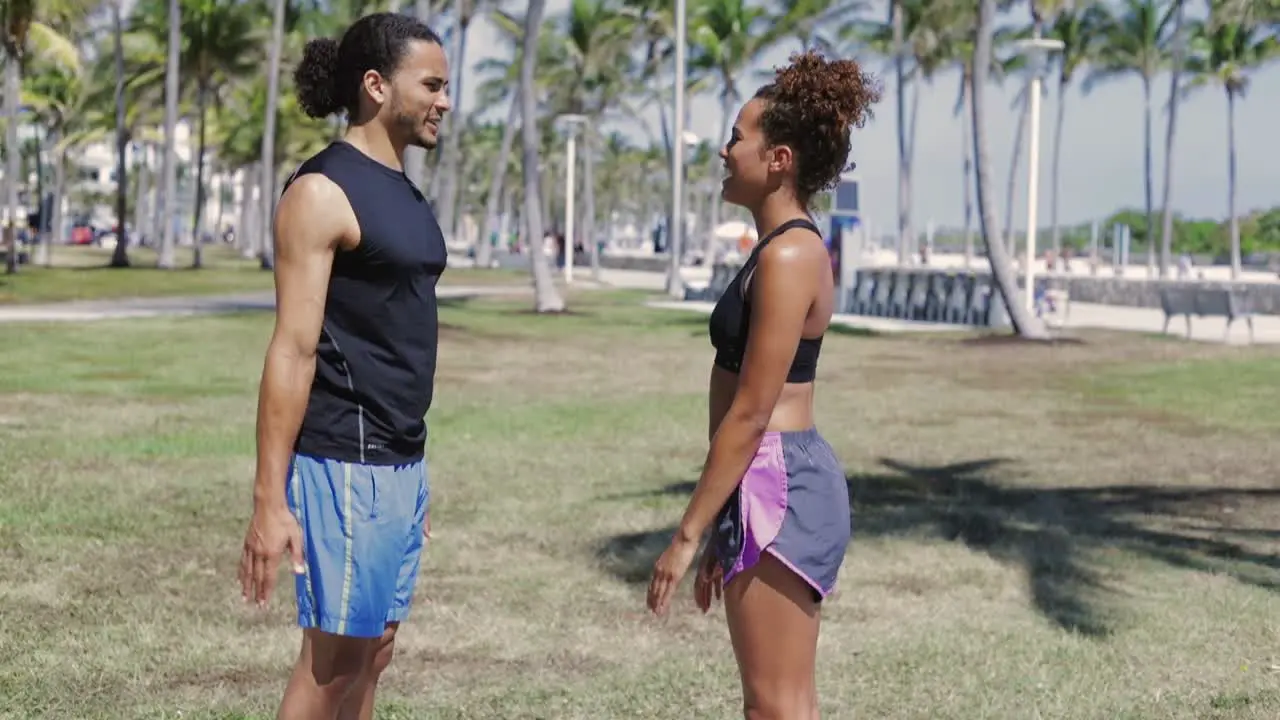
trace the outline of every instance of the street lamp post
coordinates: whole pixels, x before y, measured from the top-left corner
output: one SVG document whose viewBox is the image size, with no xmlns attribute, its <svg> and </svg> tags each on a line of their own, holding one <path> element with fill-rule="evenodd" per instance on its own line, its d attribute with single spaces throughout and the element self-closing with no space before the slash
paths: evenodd
<svg viewBox="0 0 1280 720">
<path fill-rule="evenodd" d="M 672 191 L 668 249 L 670 254 L 670 264 L 667 285 L 668 293 L 677 298 L 683 298 L 683 285 L 680 272 L 683 249 L 683 185 L 684 143 L 680 141 L 684 136 L 685 124 L 687 4 L 686 0 L 676 0 L 674 12 L 675 18 L 675 60 L 674 107 L 674 137 L 676 141 L 672 143 L 672 168 L 671 177 Z"/>
<path fill-rule="evenodd" d="M 586 123 L 587 119 L 583 114 L 561 114 L 555 119 L 567 132 L 567 165 L 565 179 L 565 198 L 564 202 L 565 222 L 565 253 L 564 276 L 566 284 L 573 283 L 575 216 L 576 139 L 578 127 Z"/>
<path fill-rule="evenodd" d="M 1028 310 L 1034 310 L 1034 291 L 1036 240 L 1038 205 L 1040 127 L 1040 104 L 1042 79 L 1048 70 L 1051 56 L 1064 48 L 1064 42 L 1055 39 L 1035 37 L 1015 44 L 1027 59 L 1030 76 L 1028 103 L 1028 128 L 1029 138 L 1026 249 L 1024 301 Z"/>
</svg>

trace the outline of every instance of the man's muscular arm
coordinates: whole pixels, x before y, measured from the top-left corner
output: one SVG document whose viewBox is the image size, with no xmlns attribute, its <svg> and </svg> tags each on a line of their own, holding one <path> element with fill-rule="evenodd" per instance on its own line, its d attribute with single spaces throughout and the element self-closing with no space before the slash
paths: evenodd
<svg viewBox="0 0 1280 720">
<path fill-rule="evenodd" d="M 327 289 L 334 252 L 355 221 L 344 194 L 331 180 L 317 173 L 298 178 L 283 196 L 277 211 L 275 229 L 276 326 L 267 349 L 259 391 L 257 423 L 258 454 L 254 490 L 255 502 L 284 503 L 285 476 L 294 442 L 304 414 L 315 369 L 315 355 L 322 325 Z"/>
<path fill-rule="evenodd" d="M 257 420 L 257 460 L 253 491 L 254 507 L 244 545 L 240 574 L 245 598 L 264 606 L 274 587 L 276 569 L 282 553 L 289 552 L 297 573 L 302 565 L 300 530 L 286 503 L 287 472 L 293 445 L 304 415 L 315 368 L 315 355 L 321 329 L 330 271 L 335 250 L 344 242 L 356 237 L 359 227 L 344 194 L 331 180 L 317 173 L 298 178 L 283 195 L 275 219 L 276 324 L 266 352 L 260 387 Z"/>
</svg>

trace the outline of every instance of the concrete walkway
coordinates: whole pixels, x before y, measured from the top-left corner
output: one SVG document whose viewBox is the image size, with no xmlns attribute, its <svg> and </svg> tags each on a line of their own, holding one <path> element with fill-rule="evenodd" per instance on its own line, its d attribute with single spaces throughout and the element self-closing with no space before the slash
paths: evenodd
<svg viewBox="0 0 1280 720">
<path fill-rule="evenodd" d="M 57 322 L 173 316 L 249 311 L 274 310 L 274 294 L 270 291 L 222 295 L 177 297 L 134 298 L 27 305 L 0 306 L 0 324 L 10 322 Z M 1165 319 L 1160 309 L 1102 305 L 1074 302 L 1065 321 L 1050 317 L 1051 328 L 1067 335 L 1073 329 L 1093 328 L 1158 334 Z M 586 268 L 575 278 L 574 289 L 592 289 L 602 287 L 637 289 L 660 292 L 666 287 L 665 273 L 645 271 L 601 269 L 600 283 L 590 280 L 590 269 Z M 837 315 L 834 321 L 846 326 L 882 332 L 947 332 L 972 330 L 966 326 L 920 322 L 856 315 Z M 492 295 L 529 294 L 533 289 L 527 285 L 442 286 L 437 289 L 440 298 L 456 298 Z M 1223 343 L 1226 326 L 1224 318 L 1193 317 L 1191 321 L 1191 340 Z M 1263 315 L 1253 318 L 1254 342 L 1258 344 L 1280 344 L 1280 316 Z M 648 304 L 655 307 L 709 313 L 712 303 L 656 299 Z M 1246 344 L 1249 337 L 1247 324 L 1237 320 L 1226 341 L 1232 344 Z M 1171 320 L 1169 332 L 1172 337 L 1186 337 L 1186 321 L 1181 317 Z"/>
<path fill-rule="evenodd" d="M 0 306 L 0 323 L 21 322 L 65 322 L 194 315 L 249 311 L 272 311 L 275 306 L 274 292 L 266 291 L 222 295 L 140 298 L 124 298 L 112 300 L 78 301 L 25 305 Z M 437 294 L 439 298 L 457 298 L 490 295 L 528 294 L 532 288 L 520 285 L 508 286 L 445 286 L 438 287 Z"/>
<path fill-rule="evenodd" d="M 1164 313 L 1160 309 L 1072 302 L 1065 322 L 1060 323 L 1064 329 L 1090 328 L 1159 334 L 1164 323 Z M 1232 325 L 1228 336 L 1226 318 L 1192 316 L 1190 340 L 1216 343 L 1249 344 L 1249 329 L 1246 321 L 1238 320 Z M 1254 344 L 1280 344 L 1280 315 L 1257 315 L 1252 318 Z M 1187 338 L 1187 323 L 1184 317 L 1178 316 L 1171 319 L 1168 332 L 1172 338 Z"/>
</svg>

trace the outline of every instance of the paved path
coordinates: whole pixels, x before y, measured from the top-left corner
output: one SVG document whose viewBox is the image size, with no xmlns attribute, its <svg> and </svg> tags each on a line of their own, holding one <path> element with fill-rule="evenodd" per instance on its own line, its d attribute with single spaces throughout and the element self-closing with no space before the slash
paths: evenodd
<svg viewBox="0 0 1280 720">
<path fill-rule="evenodd" d="M 1093 328 L 1159 334 L 1162 330 L 1164 315 L 1161 309 L 1071 302 L 1068 319 L 1062 324 L 1064 329 L 1083 328 Z M 1238 319 L 1231 327 L 1229 336 L 1226 335 L 1227 326 L 1225 318 L 1192 316 L 1190 340 L 1218 343 L 1245 344 L 1249 342 L 1248 323 Z M 1252 318 L 1255 344 L 1280 344 L 1280 315 L 1259 315 Z M 1174 338 L 1187 338 L 1187 325 L 1184 317 L 1175 317 L 1170 321 L 1168 333 Z"/>
<path fill-rule="evenodd" d="M 274 294 L 268 291 L 212 296 L 141 298 L 26 305 L 0 306 L 0 322 L 37 322 L 82 321 L 249 311 L 268 311 L 274 309 Z M 1160 309 L 1102 305 L 1074 302 L 1061 329 L 1094 328 L 1136 332 L 1160 333 L 1164 318 Z M 601 283 L 590 281 L 590 268 L 575 277 L 574 287 L 579 289 L 596 288 L 602 286 L 659 291 L 665 289 L 665 273 L 648 271 L 601 269 Z M 963 326 L 918 322 L 854 315 L 837 315 L 834 321 L 848 326 L 886 332 L 956 331 L 970 329 Z M 526 294 L 532 292 L 528 285 L 490 286 L 444 286 L 437 291 L 441 298 L 451 298 L 501 294 Z M 1222 343 L 1226 326 L 1223 318 L 1193 318 L 1191 340 Z M 1263 315 L 1254 318 L 1254 343 L 1280 344 L 1280 316 Z M 672 299 L 651 301 L 652 306 L 710 313 L 711 303 L 684 302 Z M 1248 343 L 1248 328 L 1242 321 L 1237 321 L 1226 341 L 1232 344 Z M 1170 322 L 1170 335 L 1185 338 L 1187 325 L 1181 317 Z"/>
<path fill-rule="evenodd" d="M 25 305 L 0 306 L 0 323 L 13 322 L 63 322 L 210 314 L 231 312 L 275 310 L 274 293 L 269 291 L 201 296 L 138 298 L 124 298 L 112 300 L 78 301 Z M 438 297 L 445 298 L 469 297 L 483 295 L 520 294 L 530 293 L 531 289 L 523 285 L 503 286 L 455 286 L 443 285 L 438 288 Z"/>
</svg>

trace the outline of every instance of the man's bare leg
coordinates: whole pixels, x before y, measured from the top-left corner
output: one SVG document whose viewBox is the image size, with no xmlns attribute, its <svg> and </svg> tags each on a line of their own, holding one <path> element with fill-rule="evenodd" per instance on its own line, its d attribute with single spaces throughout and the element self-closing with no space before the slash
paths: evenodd
<svg viewBox="0 0 1280 720">
<path fill-rule="evenodd" d="M 368 663 L 375 639 L 338 636 L 313 629 L 304 629 L 301 649 L 287 687 L 276 720 L 329 720 L 337 718 L 343 702 L 357 682 Z"/>
<path fill-rule="evenodd" d="M 389 623 L 386 628 L 382 637 L 369 645 L 363 672 L 351 687 L 342 703 L 337 720 L 372 720 L 376 687 L 381 675 L 390 664 L 394 651 L 394 639 L 399 623 Z"/>
</svg>

